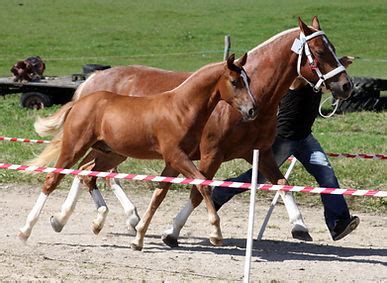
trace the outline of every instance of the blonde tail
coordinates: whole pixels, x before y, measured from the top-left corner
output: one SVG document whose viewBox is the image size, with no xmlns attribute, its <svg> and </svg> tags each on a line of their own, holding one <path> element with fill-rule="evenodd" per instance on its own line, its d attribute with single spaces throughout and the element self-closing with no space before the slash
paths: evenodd
<svg viewBox="0 0 387 283">
<path fill-rule="evenodd" d="M 60 131 L 45 148 L 42 153 L 40 153 L 37 157 L 30 160 L 26 162 L 26 165 L 33 166 L 45 167 L 49 165 L 52 161 L 56 161 L 58 158 L 61 151 L 62 145 L 62 139 L 63 133 L 64 132 Z"/>
<path fill-rule="evenodd" d="M 41 136 L 45 136 L 54 135 L 60 131 L 62 127 L 66 117 L 69 111 L 70 111 L 74 104 L 74 102 L 70 102 L 61 107 L 57 112 L 50 116 L 45 118 L 42 118 L 38 116 L 34 124 L 34 127 L 37 134 Z"/>
<path fill-rule="evenodd" d="M 48 146 L 44 149 L 42 153 L 35 158 L 27 161 L 27 165 L 41 166 L 45 166 L 49 165 L 52 161 L 56 161 L 61 151 L 62 145 L 63 129 L 63 125 L 68 113 L 72 108 L 75 102 L 69 102 L 52 115 L 46 118 L 40 118 L 39 116 L 34 124 L 35 130 L 39 135 L 43 136 L 52 134 L 56 134 Z"/>
</svg>

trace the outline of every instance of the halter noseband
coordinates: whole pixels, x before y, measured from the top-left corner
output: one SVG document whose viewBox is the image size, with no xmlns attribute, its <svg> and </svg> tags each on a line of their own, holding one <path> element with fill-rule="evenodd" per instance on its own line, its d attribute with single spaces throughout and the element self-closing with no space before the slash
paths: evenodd
<svg viewBox="0 0 387 283">
<path fill-rule="evenodd" d="M 300 56 L 298 56 L 297 69 L 298 75 L 307 81 L 313 88 L 316 92 L 320 90 L 322 84 L 327 80 L 333 77 L 337 74 L 341 72 L 346 71 L 345 67 L 341 64 L 336 56 L 336 59 L 338 63 L 338 67 L 330 71 L 326 74 L 322 74 L 317 65 L 317 61 L 315 61 L 311 54 L 310 49 L 307 42 L 311 39 L 316 37 L 325 35 L 324 31 L 317 31 L 307 36 L 305 36 L 303 32 L 300 32 L 300 38 L 296 38 L 292 46 L 291 50 Z M 316 72 L 319 77 L 319 81 L 313 86 L 313 83 L 309 82 L 301 73 L 301 61 L 304 49 L 310 65 L 312 69 Z"/>
</svg>

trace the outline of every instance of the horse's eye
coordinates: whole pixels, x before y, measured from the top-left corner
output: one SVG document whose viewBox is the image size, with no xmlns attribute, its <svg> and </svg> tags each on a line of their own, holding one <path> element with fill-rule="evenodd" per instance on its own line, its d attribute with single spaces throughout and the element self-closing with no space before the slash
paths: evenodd
<svg viewBox="0 0 387 283">
<path fill-rule="evenodd" d="M 324 51 L 320 50 L 316 50 L 316 52 L 315 52 L 317 56 L 321 57 L 324 56 Z"/>
<path fill-rule="evenodd" d="M 237 87 L 238 85 L 238 80 L 232 80 L 231 83 L 233 87 Z"/>
</svg>

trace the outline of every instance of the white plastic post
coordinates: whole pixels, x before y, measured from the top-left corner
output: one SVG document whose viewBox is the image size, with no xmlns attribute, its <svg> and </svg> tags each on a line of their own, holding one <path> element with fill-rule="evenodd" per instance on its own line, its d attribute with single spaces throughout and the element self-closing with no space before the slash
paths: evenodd
<svg viewBox="0 0 387 283">
<path fill-rule="evenodd" d="M 230 35 L 226 35 L 224 41 L 225 44 L 224 49 L 224 60 L 227 60 L 228 56 L 229 58 L 229 53 L 231 46 L 231 40 Z"/>
<path fill-rule="evenodd" d="M 252 253 L 253 235 L 254 222 L 255 210 L 255 199 L 257 186 L 258 172 L 258 168 L 259 150 L 253 150 L 253 159 L 252 178 L 251 182 L 252 186 L 250 192 L 250 201 L 249 212 L 248 227 L 246 247 L 245 261 L 244 272 L 244 282 L 246 283 L 250 282 L 250 277 L 251 257 Z"/>
<path fill-rule="evenodd" d="M 281 192 L 277 191 L 271 203 L 268 211 L 262 224 L 259 232 L 257 238 L 257 240 L 261 240 L 263 236 L 263 234 L 265 230 L 269 220 L 276 204 L 280 195 L 280 193 Z M 294 167 L 297 160 L 294 156 L 284 176 L 287 180 L 289 176 Z"/>
</svg>

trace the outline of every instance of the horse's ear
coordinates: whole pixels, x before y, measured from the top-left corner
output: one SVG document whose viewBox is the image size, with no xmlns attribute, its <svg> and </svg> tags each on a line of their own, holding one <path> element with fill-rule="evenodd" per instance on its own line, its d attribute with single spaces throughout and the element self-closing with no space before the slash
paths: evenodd
<svg viewBox="0 0 387 283">
<path fill-rule="evenodd" d="M 342 65 L 346 68 L 351 64 L 352 64 L 355 58 L 350 56 L 344 56 L 339 59 L 339 60 Z"/>
<path fill-rule="evenodd" d="M 312 21 L 312 27 L 316 29 L 317 30 L 321 30 L 320 24 L 317 16 L 313 16 Z"/>
<path fill-rule="evenodd" d="M 233 53 L 230 55 L 229 56 L 227 59 L 227 63 L 230 64 L 228 63 L 233 63 L 235 59 L 235 54 Z"/>
<path fill-rule="evenodd" d="M 235 69 L 234 60 L 235 62 L 235 55 L 234 53 L 230 55 L 227 59 L 227 65 L 228 69 L 233 70 Z"/>
<path fill-rule="evenodd" d="M 241 67 L 243 67 L 246 63 L 248 54 L 247 56 L 247 53 L 246 53 L 236 61 L 236 64 Z"/>
<path fill-rule="evenodd" d="M 298 17 L 298 24 L 300 29 L 304 34 L 306 36 L 312 34 L 312 30 L 302 21 L 300 17 Z"/>
</svg>

